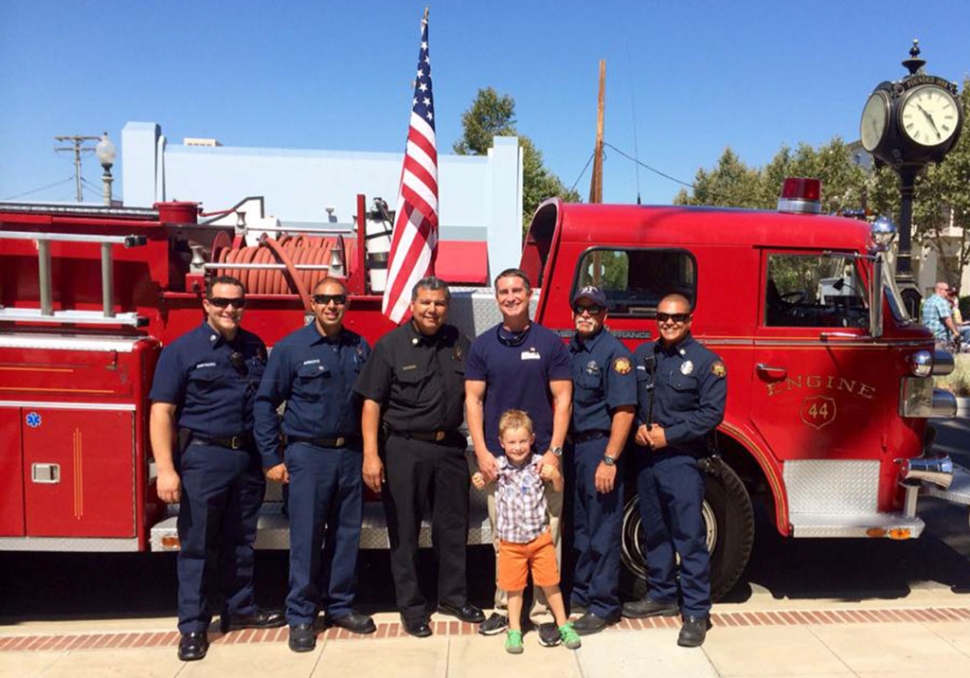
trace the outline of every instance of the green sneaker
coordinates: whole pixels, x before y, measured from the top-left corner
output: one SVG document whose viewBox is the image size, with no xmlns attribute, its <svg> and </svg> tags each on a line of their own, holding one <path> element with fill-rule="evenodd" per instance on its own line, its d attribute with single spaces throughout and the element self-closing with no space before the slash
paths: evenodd
<svg viewBox="0 0 970 678">
<path fill-rule="evenodd" d="M 559 631 L 562 642 L 566 648 L 574 650 L 580 648 L 582 643 L 580 637 L 574 629 L 572 623 L 567 622 L 567 623 L 559 627 Z"/>
<path fill-rule="evenodd" d="M 508 630 L 505 645 L 506 652 L 513 654 L 520 654 L 524 652 L 523 641 L 523 636 L 521 631 L 513 630 Z"/>
</svg>

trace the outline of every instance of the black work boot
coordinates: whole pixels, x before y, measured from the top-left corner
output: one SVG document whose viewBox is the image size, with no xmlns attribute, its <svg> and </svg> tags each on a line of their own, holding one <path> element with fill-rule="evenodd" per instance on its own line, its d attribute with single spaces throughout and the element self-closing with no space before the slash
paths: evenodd
<svg viewBox="0 0 970 678">
<path fill-rule="evenodd" d="M 706 633 L 712 626 L 709 615 L 695 617 L 691 616 L 684 617 L 683 624 L 678 637 L 678 645 L 684 647 L 700 647 L 704 642 L 706 637 Z"/>
</svg>

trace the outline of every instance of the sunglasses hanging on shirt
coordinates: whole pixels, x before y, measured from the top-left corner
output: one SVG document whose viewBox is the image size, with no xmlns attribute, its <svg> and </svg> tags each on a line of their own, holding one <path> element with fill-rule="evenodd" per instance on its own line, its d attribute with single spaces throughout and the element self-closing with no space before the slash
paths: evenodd
<svg viewBox="0 0 970 678">
<path fill-rule="evenodd" d="M 504 329 L 504 327 L 500 324 L 497 329 L 496 332 L 499 342 L 506 346 L 513 347 L 521 346 L 526 340 L 529 334 L 531 327 L 531 325 L 521 332 L 511 332 Z"/>
</svg>

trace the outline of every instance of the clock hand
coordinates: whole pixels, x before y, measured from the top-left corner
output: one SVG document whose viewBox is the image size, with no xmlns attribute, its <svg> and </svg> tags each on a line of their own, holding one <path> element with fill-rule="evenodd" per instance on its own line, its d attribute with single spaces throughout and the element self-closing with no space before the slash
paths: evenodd
<svg viewBox="0 0 970 678">
<path fill-rule="evenodd" d="M 917 107 L 924 116 L 929 122 L 933 128 L 938 138 L 942 138 L 931 114 L 926 111 L 917 103 Z"/>
</svg>

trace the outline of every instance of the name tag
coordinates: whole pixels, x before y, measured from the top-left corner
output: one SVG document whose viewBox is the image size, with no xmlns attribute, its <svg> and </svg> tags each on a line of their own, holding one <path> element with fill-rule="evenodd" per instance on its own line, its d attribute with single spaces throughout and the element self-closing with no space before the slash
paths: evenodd
<svg viewBox="0 0 970 678">
<path fill-rule="evenodd" d="M 320 359 L 312 359 L 308 360 L 304 360 L 303 365 L 319 364 L 320 363 Z"/>
<path fill-rule="evenodd" d="M 402 371 L 409 371 L 417 369 L 417 365 L 407 365 L 402 367 Z"/>
<path fill-rule="evenodd" d="M 214 362 L 206 362 L 195 365 L 195 369 L 207 368 L 210 367 L 214 367 L 218 364 Z"/>
<path fill-rule="evenodd" d="M 521 360 L 540 360 L 541 356 L 538 352 L 534 351 L 523 351 L 521 354 Z"/>
</svg>

